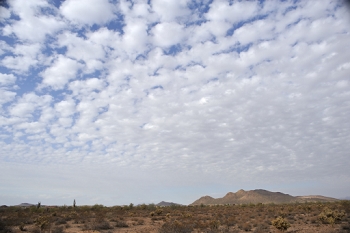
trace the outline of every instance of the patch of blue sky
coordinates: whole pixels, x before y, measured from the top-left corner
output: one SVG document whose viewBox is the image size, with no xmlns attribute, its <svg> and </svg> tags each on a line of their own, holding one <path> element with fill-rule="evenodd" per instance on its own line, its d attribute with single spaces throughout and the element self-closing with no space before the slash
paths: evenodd
<svg viewBox="0 0 350 233">
<path fill-rule="evenodd" d="M 86 34 L 87 33 L 90 31 L 90 27 L 86 26 L 82 27 L 72 27 L 70 31 L 72 33 L 76 33 L 77 36 L 84 39 L 85 40 L 87 39 Z"/>
<path fill-rule="evenodd" d="M 0 139 L 3 143 L 8 144 L 14 143 L 13 142 L 13 135 L 11 133 L 7 132 L 1 130 L 1 127 L 0 130 Z M 4 158 L 6 158 L 5 156 Z"/>
<path fill-rule="evenodd" d="M 213 54 L 214 55 L 224 54 L 228 54 L 234 52 L 238 53 L 239 55 L 239 53 L 248 51 L 253 44 L 254 43 L 250 43 L 242 45 L 239 43 L 238 43 L 234 46 L 232 46 L 224 50 L 222 50 Z"/>
<path fill-rule="evenodd" d="M 136 56 L 135 60 L 140 61 L 145 61 L 147 59 L 145 55 L 144 54 L 140 54 Z"/>
<path fill-rule="evenodd" d="M 194 21 L 189 21 L 184 24 L 185 28 L 189 27 L 193 25 L 195 25 L 199 26 L 203 24 L 204 23 L 208 22 L 208 20 L 203 18 L 199 18 L 201 19 L 198 19 Z"/>
<path fill-rule="evenodd" d="M 157 67 L 151 76 L 159 76 L 159 75 L 158 71 L 163 67 L 161 66 L 162 67 Z"/>
<path fill-rule="evenodd" d="M 60 0 L 51 0 L 49 1 L 51 5 L 52 4 L 57 8 L 59 8 L 64 1 Z"/>
<path fill-rule="evenodd" d="M 159 22 L 158 20 L 158 22 L 154 22 L 147 25 L 147 27 L 146 31 L 148 35 L 151 35 L 153 33 L 151 32 L 154 27 L 161 22 Z"/>
<path fill-rule="evenodd" d="M 219 44 L 218 43 L 217 37 L 212 34 L 211 36 L 213 36 L 208 40 L 206 41 L 210 41 L 215 44 Z M 207 42 L 205 41 L 201 41 L 201 43 Z"/>
<path fill-rule="evenodd" d="M 284 16 L 291 11 L 298 9 L 296 8 L 298 7 L 294 5 L 292 6 L 287 7 L 283 13 L 281 14 Z"/>
<path fill-rule="evenodd" d="M 29 75 L 26 76 L 22 75 L 17 78 L 16 85 L 18 85 L 19 88 L 16 90 L 17 96 L 21 96 L 27 93 L 35 91 L 35 90 L 40 83 L 42 79 L 37 76 L 39 76 L 38 72 L 30 72 Z"/>
<path fill-rule="evenodd" d="M 30 115 L 32 115 L 31 120 L 31 122 L 37 122 L 39 120 L 42 113 L 42 111 L 38 109 L 34 110 L 34 112 Z"/>
<path fill-rule="evenodd" d="M 20 18 L 19 15 L 15 14 L 15 12 L 11 11 L 11 15 L 10 18 L 4 20 L 9 23 L 16 21 L 21 19 Z M 2 24 L 1 22 L 0 25 Z"/>
<path fill-rule="evenodd" d="M 189 62 L 186 66 L 180 65 L 176 66 L 174 70 L 180 70 L 184 71 L 188 68 L 186 67 L 191 67 L 199 65 L 200 66 L 204 68 L 206 67 L 205 65 L 200 62 L 196 61 L 193 61 Z"/>
<path fill-rule="evenodd" d="M 219 80 L 219 78 L 215 77 L 213 78 L 211 78 L 205 82 L 208 84 L 209 83 L 218 82 Z"/>
<path fill-rule="evenodd" d="M 12 70 L 4 66 L 1 66 L 1 62 L 0 64 L 0 74 L 13 74 L 13 72 Z M 0 55 L 0 60 L 2 58 Z M 17 75 L 14 74 L 16 77 Z"/>
<path fill-rule="evenodd" d="M 52 88 L 48 87 L 44 89 L 43 89 L 42 93 L 44 93 L 50 95 L 52 98 L 52 105 L 58 102 L 65 100 L 67 95 L 71 95 L 72 93 L 72 91 L 68 89 L 58 90 L 53 90 Z M 37 92 L 40 93 L 42 92 Z"/>
<path fill-rule="evenodd" d="M 37 12 L 41 15 L 50 16 L 56 15 L 57 11 L 58 10 L 51 8 L 53 7 L 40 7 L 39 12 Z"/>
<path fill-rule="evenodd" d="M 107 106 L 103 107 L 99 107 L 98 110 L 98 114 L 102 114 L 108 112 L 109 108 L 110 107 Z"/>
<path fill-rule="evenodd" d="M 124 17 L 122 14 L 118 14 L 118 18 L 115 19 L 111 21 L 104 25 L 109 30 L 116 31 L 120 33 L 122 36 L 124 33 L 123 27 L 125 26 Z"/>
<path fill-rule="evenodd" d="M 46 56 L 50 56 L 54 54 L 58 54 L 65 55 L 67 51 L 68 51 L 67 46 L 57 47 L 50 46 L 50 42 L 56 42 L 53 40 L 49 40 L 46 44 L 46 45 L 42 51 Z"/>
<path fill-rule="evenodd" d="M 301 21 L 304 20 L 309 20 L 306 18 L 298 18 L 297 20 L 287 25 L 285 28 L 288 29 L 296 25 Z"/>
<path fill-rule="evenodd" d="M 4 42 L 8 45 L 12 47 L 15 45 L 20 44 L 20 40 L 19 42 L 18 38 L 11 34 L 12 35 L 6 36 L 0 34 L 0 41 Z M 5 25 L 1 25 L 0 23 L 0 27 L 2 27 Z"/>
<path fill-rule="evenodd" d="M 179 44 L 174 45 L 171 46 L 167 49 L 165 49 L 163 50 L 165 55 L 169 55 L 174 56 L 181 52 L 182 50 L 182 46 Z"/>
<path fill-rule="evenodd" d="M 210 4 L 214 1 L 212 0 L 206 0 L 204 1 L 192 1 L 187 4 L 188 8 L 199 17 L 201 17 L 210 10 Z"/>
<path fill-rule="evenodd" d="M 162 89 L 163 90 L 164 89 L 163 86 L 159 85 L 158 85 L 151 87 L 152 90 L 157 89 Z"/>
<path fill-rule="evenodd" d="M 9 7 L 9 6 L 7 1 L 1 0 L 0 2 L 0 6 L 7 8 Z"/>
<path fill-rule="evenodd" d="M 94 72 L 85 74 L 78 74 L 77 76 L 77 80 L 86 80 L 91 78 L 95 78 L 102 79 L 105 77 L 103 70 L 99 69 L 95 69 L 97 70 L 94 70 Z"/>
<path fill-rule="evenodd" d="M 268 14 L 264 14 L 262 15 L 258 15 L 247 20 L 241 21 L 240 21 L 237 23 L 233 24 L 231 28 L 227 30 L 226 35 L 226 37 L 232 36 L 234 34 L 235 30 L 236 30 L 242 27 L 243 25 L 251 23 L 255 21 L 264 19 L 268 17 Z"/>
</svg>

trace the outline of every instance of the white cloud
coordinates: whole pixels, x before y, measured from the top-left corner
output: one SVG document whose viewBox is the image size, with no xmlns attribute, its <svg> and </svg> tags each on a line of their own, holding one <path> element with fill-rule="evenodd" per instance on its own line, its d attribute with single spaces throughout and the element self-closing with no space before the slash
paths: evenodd
<svg viewBox="0 0 350 233">
<path fill-rule="evenodd" d="M 115 17 L 114 12 L 116 7 L 107 0 L 88 0 L 80 1 L 72 0 L 68 0 L 63 2 L 60 8 L 61 13 L 74 24 L 88 24 L 88 25 L 108 23 L 110 21 Z"/>
<path fill-rule="evenodd" d="M 126 20 L 126 26 L 122 29 L 124 30 L 123 41 L 123 46 L 125 46 L 125 50 L 129 51 L 133 51 L 133 53 L 141 54 L 147 49 L 146 45 L 148 41 L 148 35 L 147 30 L 148 28 L 147 23 L 145 20 L 137 19 L 128 19 L 130 20 Z"/>
<path fill-rule="evenodd" d="M 15 34 L 18 39 L 25 41 L 38 42 L 42 42 L 45 38 L 46 35 L 52 35 L 59 30 L 65 27 L 64 23 L 54 16 L 48 16 L 41 14 L 41 9 L 48 8 L 53 11 L 56 10 L 46 1 L 41 0 L 35 1 L 15 0 L 17 1 L 11 1 L 10 6 L 12 11 L 20 17 L 20 19 L 15 21 L 11 24 L 6 26 L 4 30 L 6 35 Z"/>
<path fill-rule="evenodd" d="M 72 95 L 79 99 L 90 99 L 88 100 L 94 99 L 100 95 L 99 92 L 104 90 L 105 86 L 106 88 L 106 84 L 104 81 L 97 78 L 90 78 L 92 79 L 74 81 L 70 83 L 68 88 L 73 92 Z M 102 98 L 98 100 L 104 102 L 109 100 L 107 99 Z"/>
<path fill-rule="evenodd" d="M 73 115 L 74 113 L 75 108 L 75 104 L 73 100 L 69 99 L 71 100 L 64 100 L 56 104 L 55 105 L 55 109 L 59 114 L 59 115 L 63 117 L 67 117 Z"/>
<path fill-rule="evenodd" d="M 94 43 L 90 42 L 92 41 L 85 40 L 78 36 L 74 34 L 66 32 L 58 36 L 58 43 L 60 47 L 67 47 L 67 51 L 66 55 L 71 58 L 73 58 L 77 60 L 82 60 L 86 62 L 90 60 L 97 59 L 103 59 L 105 54 L 105 52 L 100 44 Z"/>
<path fill-rule="evenodd" d="M 55 90 L 62 89 L 71 79 L 75 79 L 78 71 L 83 67 L 82 64 L 81 64 L 76 61 L 61 55 L 58 55 L 58 56 L 52 65 L 41 73 L 41 75 L 43 78 L 43 85 L 52 87 Z"/>
<path fill-rule="evenodd" d="M 23 117 L 28 118 L 33 117 L 32 113 L 33 114 L 35 110 L 39 110 L 40 109 L 44 106 L 51 103 L 52 97 L 48 95 L 39 96 L 32 92 L 25 94 L 21 97 L 18 98 L 17 102 L 12 104 L 9 111 L 12 116 L 19 117 Z"/>
<path fill-rule="evenodd" d="M 270 40 L 274 38 L 276 34 L 275 35 L 274 29 L 274 25 L 271 21 L 267 20 L 258 20 L 248 24 L 247 24 L 234 31 L 233 39 L 234 37 L 240 44 L 244 45 L 261 40 Z"/>
<path fill-rule="evenodd" d="M 1 105 L 8 102 L 12 101 L 15 97 L 16 96 L 16 92 L 4 90 L 5 89 L 0 88 L 0 103 Z"/>
<path fill-rule="evenodd" d="M 190 14 L 191 13 L 187 6 L 188 2 L 187 0 L 171 1 L 173 0 L 155 0 L 151 2 L 152 8 L 152 9 L 158 16 L 162 22 L 167 22 L 181 20 L 186 19 Z"/>
<path fill-rule="evenodd" d="M 10 10 L 9 10 L 4 7 L 0 6 L 0 21 L 2 21 L 6 19 L 10 18 L 11 14 Z"/>
<path fill-rule="evenodd" d="M 6 74 L 0 73 L 0 85 L 2 86 L 6 86 L 15 84 L 16 80 L 16 77 L 12 74 Z"/>
<path fill-rule="evenodd" d="M 235 3 L 230 5 L 228 1 L 220 0 L 216 1 L 212 1 L 214 2 L 210 5 L 210 9 L 208 12 L 205 16 L 208 20 L 221 22 L 223 21 L 227 21 L 232 24 L 238 23 L 239 21 L 246 20 L 250 18 L 255 17 L 258 13 L 258 7 L 259 7 L 257 2 L 250 1 L 246 1 L 236 2 Z"/>
<path fill-rule="evenodd" d="M 6 56 L 1 62 L 2 65 L 17 72 L 22 73 L 26 72 L 32 67 L 38 64 L 40 58 L 38 57 L 41 49 L 41 45 L 38 43 L 34 43 L 36 44 L 24 44 L 16 45 L 16 47 L 12 49 L 12 53 L 14 54 L 10 56 Z"/>
<path fill-rule="evenodd" d="M 0 41 L 0 55 L 2 55 L 6 52 L 10 51 L 11 49 L 11 48 L 6 42 L 2 41 Z"/>
<path fill-rule="evenodd" d="M 183 31 L 183 26 L 179 24 L 175 23 L 159 23 L 161 24 L 157 24 L 152 30 L 153 35 L 154 33 L 154 43 L 156 46 L 165 47 L 171 46 L 181 42 L 184 36 Z"/>
</svg>

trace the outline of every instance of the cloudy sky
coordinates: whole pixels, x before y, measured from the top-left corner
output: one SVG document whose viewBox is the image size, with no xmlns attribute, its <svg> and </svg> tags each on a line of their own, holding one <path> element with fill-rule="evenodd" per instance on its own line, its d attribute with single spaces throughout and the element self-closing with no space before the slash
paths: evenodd
<svg viewBox="0 0 350 233">
<path fill-rule="evenodd" d="M 23 202 L 49 204 L 72 204 L 75 198 L 78 204 L 103 204 L 108 206 L 135 203 L 157 203 L 163 200 L 189 204 L 204 195 L 219 197 L 238 190 L 264 189 L 298 195 L 318 194 L 340 198 L 350 196 L 350 47 L 350 12 L 343 1 L 253 1 L 197 0 L 136 0 L 132 1 L 84 0 L 78 1 L 14 0 L 0 8 L 0 204 L 13 205 Z"/>
</svg>

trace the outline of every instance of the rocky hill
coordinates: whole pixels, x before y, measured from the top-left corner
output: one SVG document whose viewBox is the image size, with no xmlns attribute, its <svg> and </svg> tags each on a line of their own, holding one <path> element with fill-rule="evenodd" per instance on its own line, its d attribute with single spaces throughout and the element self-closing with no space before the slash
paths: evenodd
<svg viewBox="0 0 350 233">
<path fill-rule="evenodd" d="M 15 206 L 22 207 L 27 207 L 36 206 L 34 204 L 26 203 L 22 203 L 18 205 Z"/>
<path fill-rule="evenodd" d="M 155 205 L 158 206 L 181 206 L 181 204 L 174 203 L 172 202 L 168 202 L 162 201 L 159 203 Z"/>
<path fill-rule="evenodd" d="M 338 199 L 317 195 L 311 196 L 293 196 L 279 192 L 272 192 L 265 190 L 259 189 L 247 191 L 241 189 L 235 193 L 231 192 L 227 193 L 224 197 L 220 198 L 213 198 L 209 196 L 205 196 L 200 198 L 190 205 L 202 205 L 200 204 L 208 205 L 212 205 L 235 204 L 245 204 L 254 203 L 252 204 L 260 203 L 264 204 L 273 203 L 279 204 L 280 203 L 284 203 L 307 202 L 315 202 L 319 201 L 322 202 L 326 202 L 337 201 Z"/>
</svg>

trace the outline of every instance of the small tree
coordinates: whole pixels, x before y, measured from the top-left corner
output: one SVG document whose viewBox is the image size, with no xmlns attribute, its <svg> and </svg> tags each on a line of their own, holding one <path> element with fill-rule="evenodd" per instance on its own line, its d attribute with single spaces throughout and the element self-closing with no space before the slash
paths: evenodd
<svg viewBox="0 0 350 233">
<path fill-rule="evenodd" d="M 41 206 L 41 202 L 38 202 L 37 207 L 38 210 Z"/>
<path fill-rule="evenodd" d="M 276 227 L 279 230 L 284 231 L 288 229 L 291 225 L 290 224 L 287 220 L 280 216 L 274 220 L 271 221 L 272 225 Z"/>
</svg>

